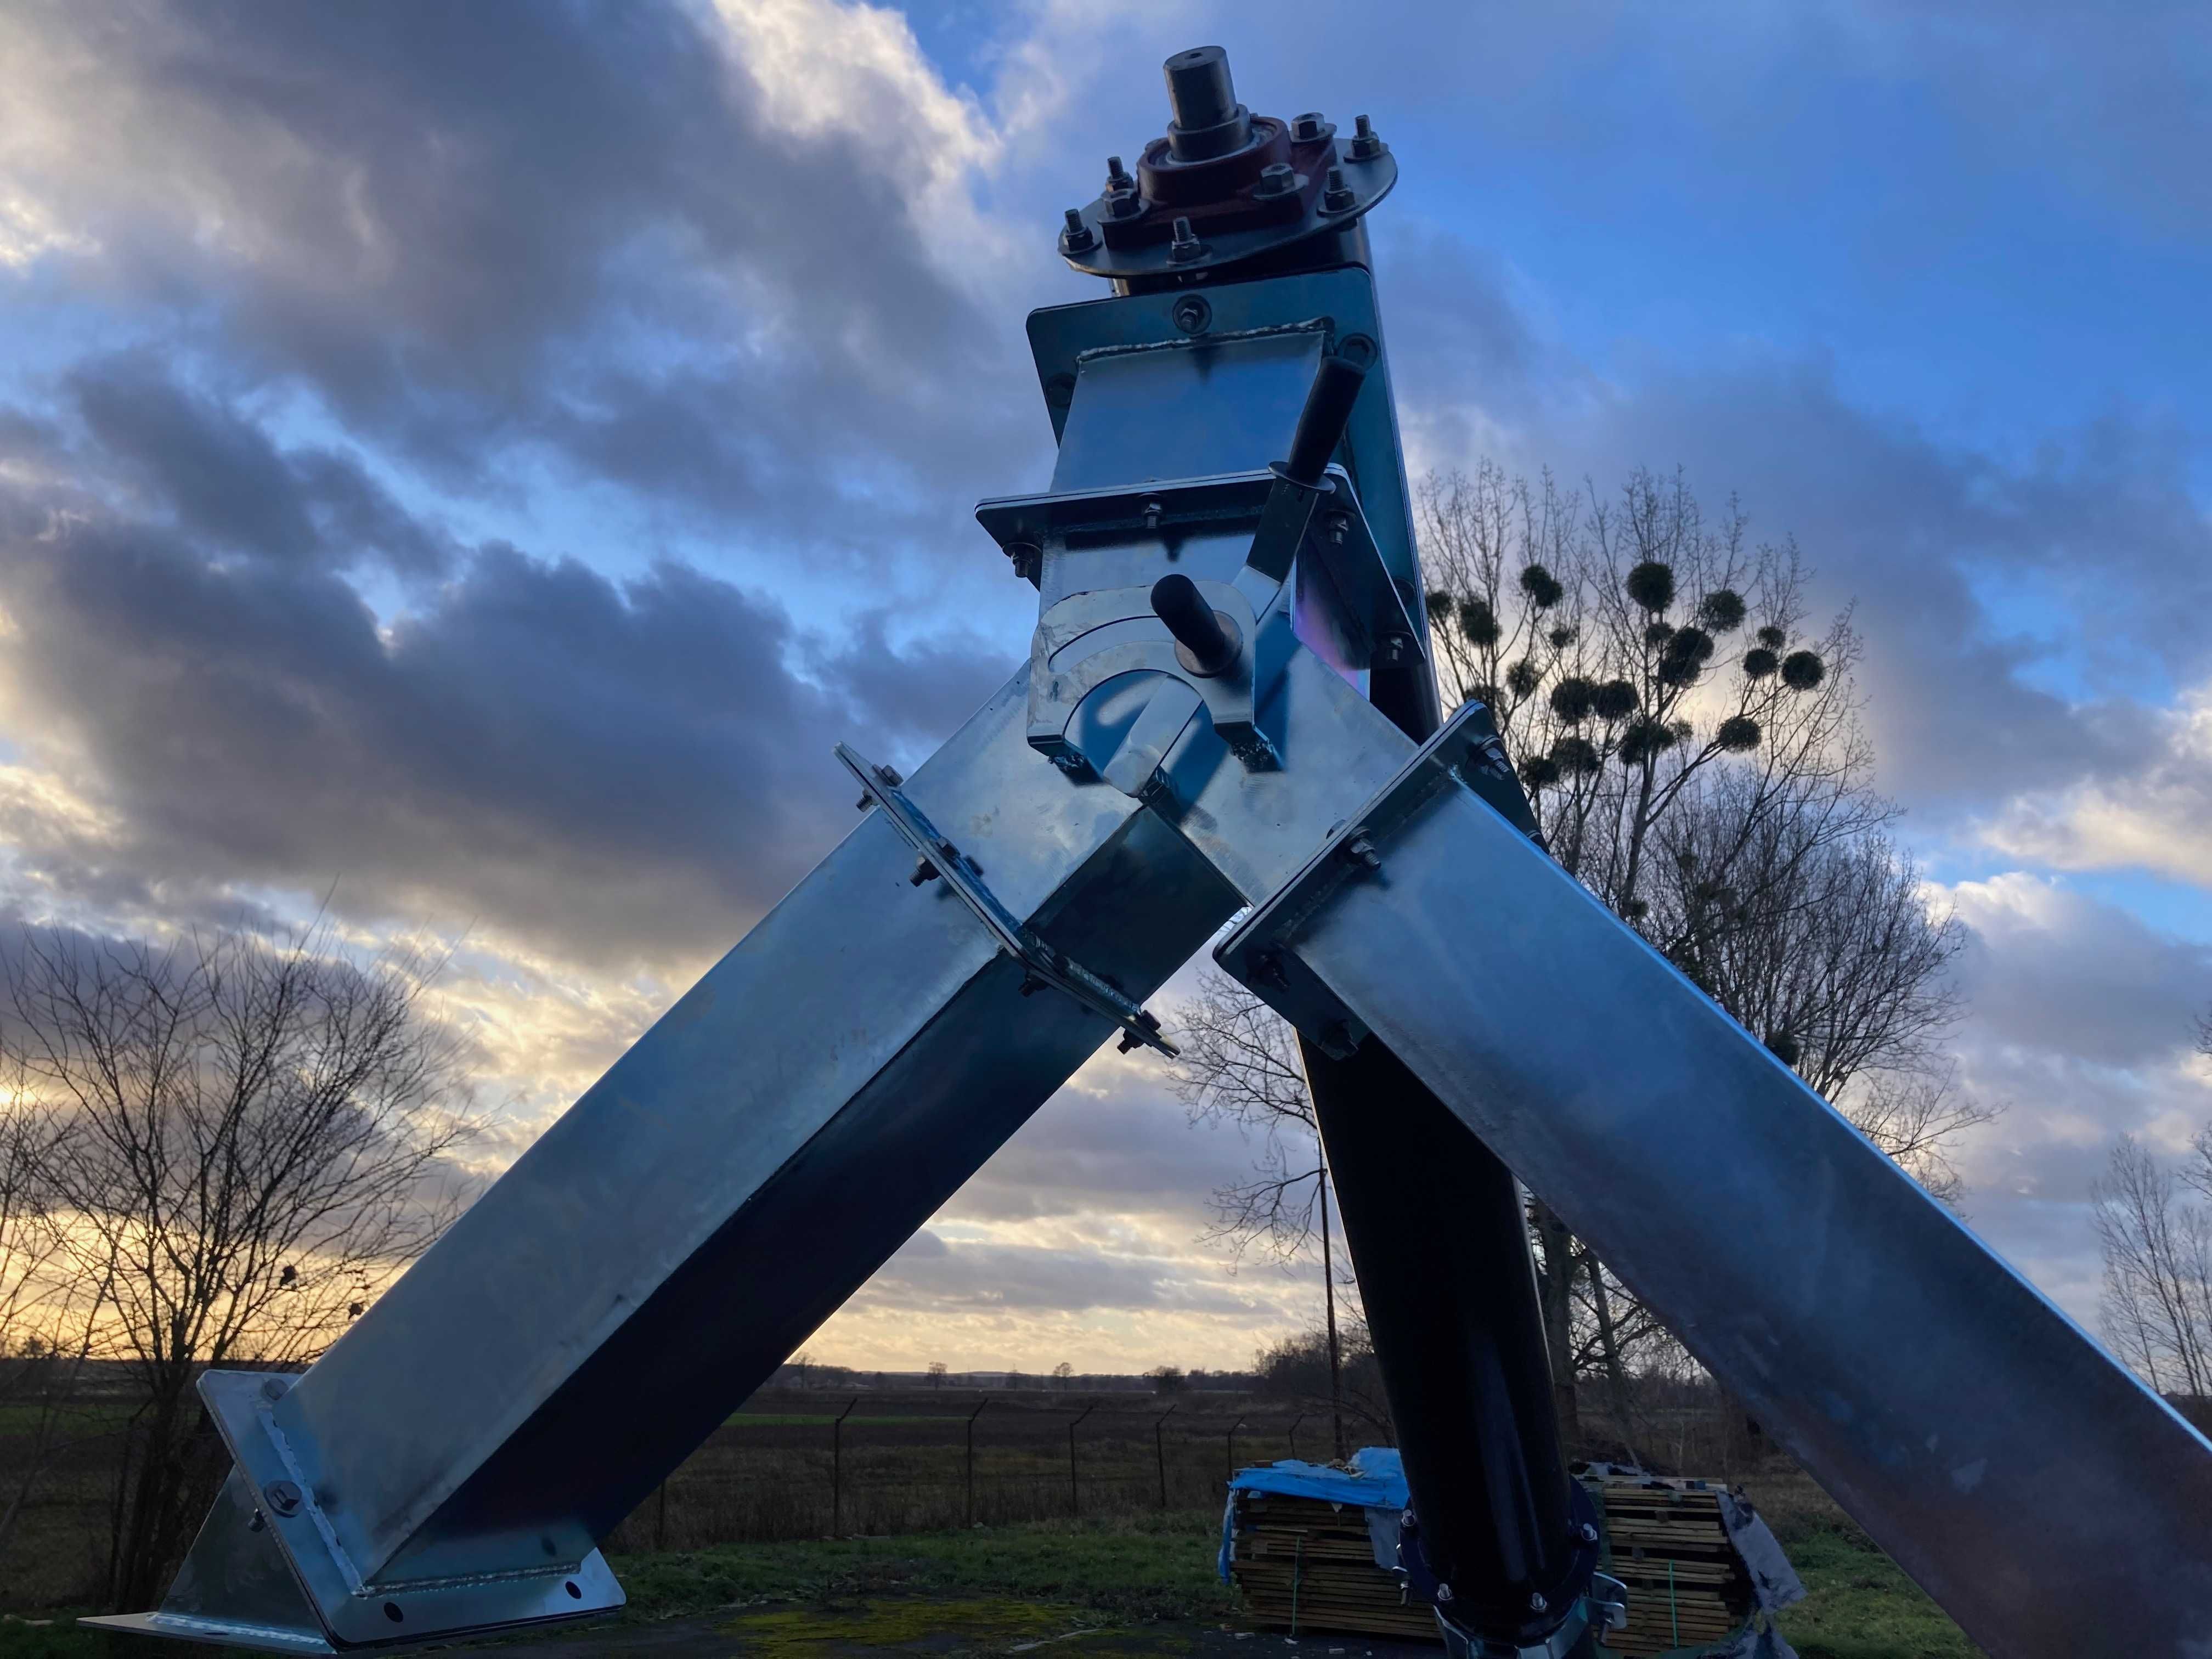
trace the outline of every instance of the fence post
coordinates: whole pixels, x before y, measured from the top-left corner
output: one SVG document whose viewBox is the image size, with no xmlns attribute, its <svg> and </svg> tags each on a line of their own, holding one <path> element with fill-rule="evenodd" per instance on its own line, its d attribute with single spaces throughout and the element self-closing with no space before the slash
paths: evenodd
<svg viewBox="0 0 2212 1659">
<path fill-rule="evenodd" d="M 1163 1426 L 1167 1418 L 1175 1413 L 1177 1407 L 1171 1405 L 1164 1411 L 1155 1420 L 1156 1455 L 1158 1480 L 1159 1506 L 1164 1511 L 1168 1506 L 1165 1475 Z"/>
<path fill-rule="evenodd" d="M 1296 1437 L 1297 1429 L 1310 1413 L 1301 1413 L 1293 1421 L 1290 1427 L 1288 1433 L 1291 1459 L 1296 1460 L 1298 1456 Z"/>
<path fill-rule="evenodd" d="M 842 1428 L 844 1421 L 857 1406 L 859 1399 L 856 1395 L 833 1422 L 832 1512 L 831 1537 L 842 1535 Z"/>
<path fill-rule="evenodd" d="M 990 1397 L 986 1395 L 967 1419 L 965 1432 L 965 1503 L 966 1523 L 971 1527 L 975 1524 L 974 1428 L 976 1420 L 990 1402 Z"/>
<path fill-rule="evenodd" d="M 1097 1402 L 1094 1401 L 1068 1425 L 1068 1438 L 1072 1516 L 1079 1516 L 1079 1491 L 1078 1477 L 1076 1429 L 1097 1407 Z"/>
<path fill-rule="evenodd" d="M 1231 1424 L 1227 1432 L 1226 1439 L 1227 1453 L 1227 1479 L 1233 1480 L 1236 1470 L 1234 1446 L 1237 1431 L 1244 1425 L 1246 1419 L 1241 1416 Z"/>
</svg>

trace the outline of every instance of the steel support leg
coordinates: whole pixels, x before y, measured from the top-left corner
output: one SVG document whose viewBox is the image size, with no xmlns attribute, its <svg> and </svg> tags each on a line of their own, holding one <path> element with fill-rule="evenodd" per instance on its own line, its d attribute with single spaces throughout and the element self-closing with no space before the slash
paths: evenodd
<svg viewBox="0 0 2212 1659">
<path fill-rule="evenodd" d="M 213 1373 L 204 1390 L 238 1467 L 163 1611 L 108 1622 L 122 1628 L 292 1652 L 404 1643 L 580 1614 L 620 1602 L 594 1546 L 944 1202 L 1114 1029 L 1108 1018 L 1054 988 L 1039 989 L 945 879 L 917 882 L 917 851 L 879 807 L 564 1115 L 295 1387 L 265 1376 Z M 1067 778 L 1025 742 L 1026 677 L 1019 676 L 901 790 L 950 839 L 1000 905 L 1074 963 L 1141 999 L 1191 955 L 1228 915 L 1235 896 L 1178 838 L 1109 785 Z"/>
<path fill-rule="evenodd" d="M 2110 1653 L 2136 1659 L 2204 1659 L 2212 1644 L 2212 1448 L 1761 1046 L 1466 786 L 1480 755 L 1455 720 L 1387 787 L 1364 800 L 1309 775 L 1330 803 L 1297 811 L 1340 821 L 1292 873 L 1286 805 L 1188 756 L 1178 769 L 1178 823 L 1259 905 L 1218 951 L 1224 963 L 1310 1031 L 1370 1030 L 1491 1149 L 1555 1207 L 1832 1494 L 1991 1655 L 2021 1659 Z"/>
</svg>

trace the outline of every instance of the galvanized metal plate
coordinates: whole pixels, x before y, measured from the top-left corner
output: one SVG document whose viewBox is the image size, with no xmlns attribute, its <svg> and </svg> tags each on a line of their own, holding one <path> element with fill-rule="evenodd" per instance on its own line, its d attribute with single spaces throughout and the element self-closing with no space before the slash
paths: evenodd
<svg viewBox="0 0 2212 1659">
<path fill-rule="evenodd" d="M 564 1623 L 607 1613 L 624 1605 L 624 1594 L 597 1549 L 574 1563 L 549 1562 L 544 1569 L 384 1589 L 361 1582 L 341 1555 L 312 1490 L 279 1505 L 268 1496 L 271 1486 L 301 1484 L 272 1427 L 271 1409 L 286 1381 L 262 1373 L 210 1371 L 200 1380 L 200 1394 L 234 1460 L 234 1474 L 162 1609 L 111 1627 L 280 1652 L 331 1652 L 358 1648 L 410 1646 L 442 1638 Z M 289 1571 L 297 1598 L 294 1618 L 283 1619 L 283 1599 L 270 1558 L 272 1551 Z"/>
</svg>

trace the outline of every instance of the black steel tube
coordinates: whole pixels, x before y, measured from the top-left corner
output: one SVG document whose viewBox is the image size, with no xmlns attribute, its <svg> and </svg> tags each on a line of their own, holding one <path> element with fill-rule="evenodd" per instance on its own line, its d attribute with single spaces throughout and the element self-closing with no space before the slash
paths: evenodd
<svg viewBox="0 0 2212 1659">
<path fill-rule="evenodd" d="M 1375 357 L 1375 343 L 1364 336 L 1352 336 L 1321 362 L 1300 415 L 1282 471 L 1294 481 L 1310 487 L 1317 485 L 1343 437 L 1351 414 Z"/>
<path fill-rule="evenodd" d="M 1512 1176 L 1389 1050 L 1372 1039 L 1348 1060 L 1336 1060 L 1308 1045 L 1304 1056 L 1319 1127 L 1336 1182 L 1339 1208 L 1395 1424 L 1425 1559 L 1438 1580 L 1451 1585 L 1455 1620 L 1498 1639 L 1516 1638 L 1534 1623 L 1555 1624 L 1569 1609 L 1551 1601 L 1549 1617 L 1533 1620 L 1531 1595 L 1556 1592 L 1575 1556 L 1570 1493 L 1522 1204 Z"/>
<path fill-rule="evenodd" d="M 1385 1383 L 1428 1566 L 1454 1589 L 1454 1619 L 1501 1640 L 1516 1640 L 1533 1623 L 1529 1595 L 1547 1591 L 1572 1565 L 1571 1496 L 1521 1195 L 1509 1170 L 1381 1043 L 1371 1039 L 1345 1061 L 1302 1041 L 1304 1067 L 1370 1334 Z M 1425 656 L 1415 653 L 1373 677 L 1375 705 L 1417 742 L 1438 726 L 1436 686 Z"/>
<path fill-rule="evenodd" d="M 1189 577 L 1177 573 L 1159 579 L 1151 590 L 1151 605 L 1189 656 L 1197 673 L 1206 676 L 1220 673 L 1236 659 L 1239 646 Z"/>
</svg>

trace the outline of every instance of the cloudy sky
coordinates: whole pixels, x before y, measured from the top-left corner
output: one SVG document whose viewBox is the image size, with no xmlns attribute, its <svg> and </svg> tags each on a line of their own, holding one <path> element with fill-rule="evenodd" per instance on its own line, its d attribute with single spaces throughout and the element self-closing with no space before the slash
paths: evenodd
<svg viewBox="0 0 2212 1659">
<path fill-rule="evenodd" d="M 23 0 L 0 15 L 0 897 L 25 917 L 121 932 L 307 915 L 324 893 L 353 935 L 465 937 L 441 1004 L 471 1031 L 503 1162 L 849 825 L 833 742 L 908 760 L 928 752 L 1022 655 L 1034 611 L 969 514 L 977 497 L 1042 487 L 1052 442 L 1022 340 L 1025 310 L 1095 294 L 1052 255 L 1057 213 L 1161 126 L 1163 57 L 1218 40 L 1255 109 L 1373 114 L 1405 180 L 1373 225 L 1414 471 L 1482 459 L 1611 485 L 1637 465 L 1673 469 L 1807 550 L 1826 603 L 1856 605 L 1880 777 L 1934 884 L 1969 926 L 1960 1080 L 2008 1110 L 1962 1157 L 1973 1222 L 2072 1311 L 2094 1321 L 2097 1265 L 2085 1188 L 2120 1130 L 2177 1145 L 2212 1114 L 2212 1072 L 2188 1052 L 2192 1016 L 2212 999 L 2211 173 L 2203 166 L 2212 48 L 2195 7 L 1968 3 L 1492 7 L 1071 0 L 881 9 L 823 0 L 317 7 Z M 811 1346 L 819 1358 L 872 1366 L 1233 1364 L 1315 1307 L 1316 1285 L 1201 1246 L 1206 1194 L 1249 1156 L 1232 1133 L 1190 1130 L 1155 1065 L 1107 1054 L 1075 1080 Z"/>
</svg>

